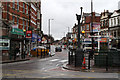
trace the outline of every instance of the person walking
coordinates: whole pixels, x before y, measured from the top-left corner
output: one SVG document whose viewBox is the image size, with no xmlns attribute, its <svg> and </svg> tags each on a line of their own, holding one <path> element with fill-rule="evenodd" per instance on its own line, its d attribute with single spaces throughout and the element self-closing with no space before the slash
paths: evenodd
<svg viewBox="0 0 120 80">
<path fill-rule="evenodd" d="M 14 60 L 16 60 L 16 56 L 19 51 L 19 47 L 17 46 L 14 51 Z"/>
</svg>

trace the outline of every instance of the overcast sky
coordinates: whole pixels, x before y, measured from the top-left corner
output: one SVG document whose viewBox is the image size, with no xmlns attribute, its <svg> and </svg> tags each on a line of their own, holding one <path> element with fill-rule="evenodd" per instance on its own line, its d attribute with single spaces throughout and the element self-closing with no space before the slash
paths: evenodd
<svg viewBox="0 0 120 80">
<path fill-rule="evenodd" d="M 68 31 L 68 27 L 70 27 L 70 32 L 75 23 L 77 23 L 76 18 L 76 14 L 80 14 L 80 7 L 83 7 L 83 12 L 85 12 L 86 14 L 86 12 L 90 13 L 91 7 L 91 0 L 41 0 L 42 17 L 42 18 L 42 29 L 45 34 L 48 34 L 48 19 L 53 19 L 55 20 L 51 20 L 51 30 L 50 32 L 55 39 L 55 40 L 58 39 L 62 39 L 60 38 L 64 37 L 64 33 L 65 31 L 65 35 Z M 94 9 L 92 10 L 98 13 L 100 13 L 104 11 L 104 9 L 107 10 L 111 11 L 109 12 L 113 12 L 113 11 L 118 9 L 118 3 L 120 0 L 93 0 L 93 7 Z"/>
</svg>

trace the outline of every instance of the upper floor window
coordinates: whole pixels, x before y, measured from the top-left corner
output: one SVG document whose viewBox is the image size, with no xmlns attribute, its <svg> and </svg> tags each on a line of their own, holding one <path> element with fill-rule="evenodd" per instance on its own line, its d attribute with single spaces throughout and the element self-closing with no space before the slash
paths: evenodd
<svg viewBox="0 0 120 80">
<path fill-rule="evenodd" d="M 24 24 L 25 22 L 23 19 L 23 31 L 25 26 Z"/>
<path fill-rule="evenodd" d="M 13 8 L 15 8 L 15 0 L 13 0 Z"/>
<path fill-rule="evenodd" d="M 26 21 L 26 30 L 28 30 L 28 21 Z"/>
<path fill-rule="evenodd" d="M 110 21 L 106 20 L 106 26 L 109 26 L 109 22 Z"/>
<path fill-rule="evenodd" d="M 87 25 L 87 30 L 89 30 L 89 25 Z"/>
<path fill-rule="evenodd" d="M 15 22 L 15 16 L 12 16 L 13 25 Z"/>
<path fill-rule="evenodd" d="M 118 20 L 118 26 L 120 22 L 119 17 L 118 15 L 117 22 Z"/>
<path fill-rule="evenodd" d="M 19 18 L 17 16 L 17 23 L 19 26 Z"/>
<path fill-rule="evenodd" d="M 19 11 L 19 0 L 17 0 L 17 8 Z"/>
<path fill-rule="evenodd" d="M 114 25 L 116 25 L 116 18 L 114 18 Z"/>
<path fill-rule="evenodd" d="M 105 24 L 105 19 L 103 22 L 103 27 L 107 26 Z"/>
<path fill-rule="evenodd" d="M 26 14 L 28 14 L 28 4 L 27 7 Z"/>
<path fill-rule="evenodd" d="M 111 26 L 113 26 L 113 19 L 111 19 Z"/>
<path fill-rule="evenodd" d="M 25 13 L 25 3 L 23 3 L 23 13 Z"/>
</svg>

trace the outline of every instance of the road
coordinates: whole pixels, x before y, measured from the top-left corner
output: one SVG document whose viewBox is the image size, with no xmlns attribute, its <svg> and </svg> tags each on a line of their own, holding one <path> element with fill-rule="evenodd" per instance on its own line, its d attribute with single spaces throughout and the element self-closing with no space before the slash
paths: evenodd
<svg viewBox="0 0 120 80">
<path fill-rule="evenodd" d="M 56 52 L 54 56 L 42 59 L 36 58 L 38 59 L 28 60 L 30 61 L 19 62 L 4 64 L 2 66 L 2 74 L 3 72 L 2 77 L 5 78 L 118 78 L 118 74 L 116 73 L 102 73 L 86 72 L 75 71 L 67 70 L 62 68 L 63 64 L 67 63 L 68 53 L 67 55 L 68 51 L 69 50 L 64 50 L 61 52 Z M 55 46 L 50 47 L 52 48 L 52 52 L 54 52 L 54 50 Z"/>
</svg>

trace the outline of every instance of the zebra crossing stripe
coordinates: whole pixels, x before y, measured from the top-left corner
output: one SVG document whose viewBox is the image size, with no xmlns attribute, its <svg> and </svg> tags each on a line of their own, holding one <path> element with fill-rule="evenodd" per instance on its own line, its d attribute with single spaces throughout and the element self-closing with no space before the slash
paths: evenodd
<svg viewBox="0 0 120 80">
<path fill-rule="evenodd" d="M 58 61 L 60 59 L 52 59 L 54 60 L 49 60 L 52 61 Z"/>
</svg>

